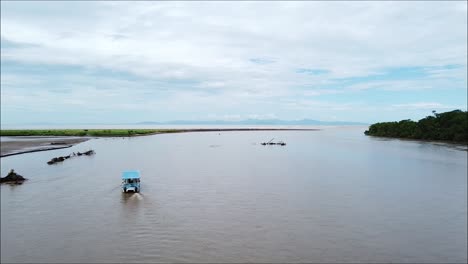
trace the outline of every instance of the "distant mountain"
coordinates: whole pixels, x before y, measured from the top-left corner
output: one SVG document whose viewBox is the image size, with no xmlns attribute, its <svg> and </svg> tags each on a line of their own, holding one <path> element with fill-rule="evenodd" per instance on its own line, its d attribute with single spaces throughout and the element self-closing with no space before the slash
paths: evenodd
<svg viewBox="0 0 468 264">
<path fill-rule="evenodd" d="M 134 123 L 140 125 L 369 125 L 366 123 L 357 122 L 339 121 L 322 121 L 309 119 L 295 120 L 266 119 L 247 119 L 245 120 L 234 121 L 218 120 L 212 120 L 198 121 L 182 120 L 178 120 L 162 122 L 157 122 L 149 121 Z"/>
</svg>

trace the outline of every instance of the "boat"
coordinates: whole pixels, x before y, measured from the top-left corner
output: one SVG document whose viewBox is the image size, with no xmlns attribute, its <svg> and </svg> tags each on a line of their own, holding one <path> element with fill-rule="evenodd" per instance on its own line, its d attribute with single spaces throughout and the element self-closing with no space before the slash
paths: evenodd
<svg viewBox="0 0 468 264">
<path fill-rule="evenodd" d="M 140 184 L 140 172 L 136 170 L 127 170 L 129 171 L 124 171 L 122 174 L 122 182 L 121 187 L 122 185 L 122 190 L 124 193 L 128 192 L 132 192 L 136 193 L 140 192 L 141 189 Z"/>
</svg>

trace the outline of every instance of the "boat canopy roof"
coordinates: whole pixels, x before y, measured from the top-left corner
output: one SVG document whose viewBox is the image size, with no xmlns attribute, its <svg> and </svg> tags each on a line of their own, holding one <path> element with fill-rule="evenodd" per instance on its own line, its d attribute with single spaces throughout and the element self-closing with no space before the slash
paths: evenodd
<svg viewBox="0 0 468 264">
<path fill-rule="evenodd" d="M 136 170 L 131 170 L 127 171 L 124 171 L 122 174 L 122 179 L 139 179 L 140 177 L 140 172 Z"/>
</svg>

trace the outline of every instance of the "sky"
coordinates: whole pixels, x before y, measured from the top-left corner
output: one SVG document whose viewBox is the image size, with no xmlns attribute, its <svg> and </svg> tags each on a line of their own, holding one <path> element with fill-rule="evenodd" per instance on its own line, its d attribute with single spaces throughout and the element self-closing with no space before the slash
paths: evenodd
<svg viewBox="0 0 468 264">
<path fill-rule="evenodd" d="M 300 2 L 284 1 L 164 2 L 52 1 L 28 2 L 1 1 L 1 124 L 53 123 L 127 123 L 147 121 L 269 119 L 374 122 L 408 119 L 417 120 L 431 114 L 432 109 L 441 112 L 467 108 L 467 2 L 403 1 Z"/>
</svg>

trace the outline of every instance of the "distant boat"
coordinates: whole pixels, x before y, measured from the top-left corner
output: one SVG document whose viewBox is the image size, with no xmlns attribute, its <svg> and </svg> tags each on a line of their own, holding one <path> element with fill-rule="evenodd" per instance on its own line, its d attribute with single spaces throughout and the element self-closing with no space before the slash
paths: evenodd
<svg viewBox="0 0 468 264">
<path fill-rule="evenodd" d="M 141 187 L 140 186 L 140 172 L 135 170 L 130 170 L 132 171 L 124 171 L 122 174 L 122 190 L 124 193 L 128 192 L 132 192 L 136 193 L 140 192 Z"/>
</svg>

